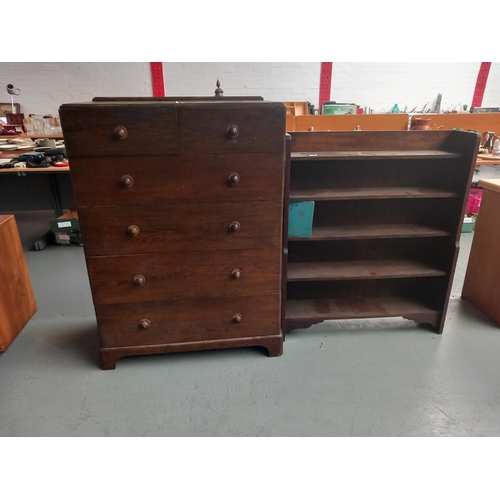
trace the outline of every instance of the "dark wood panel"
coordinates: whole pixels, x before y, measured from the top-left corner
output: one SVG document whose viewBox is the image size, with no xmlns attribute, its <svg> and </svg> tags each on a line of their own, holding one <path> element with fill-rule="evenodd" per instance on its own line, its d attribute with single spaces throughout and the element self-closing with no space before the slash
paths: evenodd
<svg viewBox="0 0 500 500">
<path fill-rule="evenodd" d="M 334 189 L 336 188 L 326 189 L 292 189 L 290 192 L 290 201 L 326 201 L 356 199 L 379 199 L 402 198 L 452 198 L 456 196 L 454 192 L 438 189 L 408 186 L 404 187 L 344 188 Z"/>
<path fill-rule="evenodd" d="M 315 203 L 313 229 L 333 226 L 341 230 L 340 226 L 353 226 L 353 231 L 358 226 L 368 226 L 367 231 L 371 226 L 375 230 L 379 225 L 381 230 L 386 226 L 394 226 L 394 231 L 400 226 L 412 227 L 418 232 L 417 227 L 435 228 L 449 232 L 454 228 L 454 222 L 460 209 L 461 201 L 457 198 L 436 198 L 432 199 L 426 198 L 391 198 L 383 199 L 345 200 L 321 201 Z"/>
<path fill-rule="evenodd" d="M 353 131 L 346 131 L 324 132 L 318 131 L 313 133 L 307 132 L 291 132 L 292 140 L 292 152 L 348 151 L 401 151 L 430 150 L 443 150 L 459 152 L 464 148 L 449 147 L 447 142 L 451 134 L 465 134 L 460 136 L 464 138 L 467 132 L 447 131 L 432 131 L 431 135 L 428 131 L 357 131 L 353 135 Z"/>
<path fill-rule="evenodd" d="M 399 296 L 393 296 L 377 297 L 341 298 L 337 299 L 291 300 L 287 302 L 286 313 L 288 320 L 325 320 L 334 319 L 338 320 L 345 319 L 377 318 L 388 317 L 404 317 L 410 319 L 418 319 L 423 322 L 435 323 L 439 315 L 438 311 L 427 306 L 415 300 Z"/>
<path fill-rule="evenodd" d="M 158 97 L 142 96 L 138 97 L 95 97 L 91 100 L 94 102 L 159 102 L 165 101 L 170 102 L 211 101 L 215 101 L 222 104 L 226 101 L 263 101 L 263 97 L 259 96 L 225 96 L 221 97 L 215 96 L 170 96 Z"/>
<path fill-rule="evenodd" d="M 180 145 L 182 152 L 187 151 L 207 153 L 264 152 L 274 152 L 284 154 L 285 128 L 285 118 L 286 108 L 283 103 L 274 103 L 274 105 L 268 105 L 264 112 L 258 105 L 244 106 L 234 103 L 231 107 L 222 109 L 207 105 L 201 105 L 197 108 L 187 106 L 179 106 L 178 113 L 178 119 L 180 134 Z M 229 133 L 228 128 L 235 126 L 234 134 Z"/>
<path fill-rule="evenodd" d="M 98 158 L 89 162 L 83 158 L 71 158 L 71 175 L 79 206 L 130 204 L 173 203 L 181 201 L 193 202 L 220 201 L 279 200 L 283 198 L 283 178 L 284 160 L 282 154 L 219 155 L 215 154 L 187 154 L 177 155 L 115 158 L 117 157 Z"/>
<path fill-rule="evenodd" d="M 223 250 L 272 247 L 279 249 L 281 242 L 282 218 L 282 205 L 280 201 L 268 202 L 229 203 L 193 203 L 158 205 L 132 205 L 79 208 L 79 216 L 83 237 L 86 256 L 107 255 L 123 255 L 198 250 Z M 126 231 L 132 226 L 136 226 L 140 232 L 135 236 L 129 236 Z M 229 226 L 235 221 L 242 227 L 239 231 L 231 232 Z"/>
<path fill-rule="evenodd" d="M 445 275 L 446 272 L 440 269 L 421 262 L 401 259 L 402 260 L 349 261 L 315 262 L 293 262 L 288 264 L 288 272 L 287 277 L 288 281 L 299 281 L 361 279 L 381 279 L 402 277 L 417 277 L 438 276 Z"/>
<path fill-rule="evenodd" d="M 240 295 L 258 295 L 279 293 L 281 272 L 280 265 L 281 257 L 278 249 L 266 248 L 254 250 L 238 250 L 211 252 L 206 251 L 129 256 L 99 257 L 91 257 L 87 259 L 87 264 L 94 301 L 100 304 L 153 301 L 162 299 L 233 296 Z"/>
<path fill-rule="evenodd" d="M 460 158 L 460 154 L 456 153 L 439 150 L 432 150 L 384 151 L 371 150 L 369 151 L 356 151 L 330 151 L 308 152 L 294 152 L 291 157 L 294 162 L 304 160 L 316 161 L 342 159 L 343 160 L 357 160 L 361 158 L 365 160 L 379 160 L 384 159 L 389 160 L 412 159 L 416 158 L 420 159 L 451 159 Z"/>
<path fill-rule="evenodd" d="M 102 369 L 107 370 L 116 369 L 116 361 L 123 357 L 129 356 L 159 354 L 212 349 L 222 349 L 257 346 L 266 348 L 270 357 L 281 356 L 283 353 L 283 337 L 281 333 L 279 335 L 269 336 L 261 336 L 245 337 L 233 339 L 222 339 L 207 341 L 184 342 L 152 345 L 139 345 L 128 347 L 104 348 L 100 348 L 101 362 Z"/>
<path fill-rule="evenodd" d="M 358 158 L 347 161 L 343 160 L 307 161 L 293 161 L 291 167 L 291 188 L 292 192 L 296 189 L 341 189 L 345 188 L 360 189 L 383 188 L 405 188 L 409 186 L 415 188 L 429 188 L 454 192 L 460 194 L 463 186 L 465 172 L 457 168 L 457 160 L 437 159 L 417 160 L 413 159 L 399 160 L 393 159 L 392 161 L 375 159 L 369 160 L 362 160 Z"/>
<path fill-rule="evenodd" d="M 135 108 L 119 104 L 111 108 L 97 105 L 93 107 L 79 108 L 64 105 L 59 109 L 65 144 L 70 160 L 77 156 L 86 157 L 119 156 L 139 154 L 144 155 L 173 154 L 178 152 L 178 137 L 176 111 L 174 106 L 147 109 Z"/>
<path fill-rule="evenodd" d="M 433 309 L 439 309 L 442 305 L 440 298 L 447 285 L 448 276 L 416 277 L 382 279 L 344 280 L 312 281 L 293 281 L 287 283 L 287 293 L 290 300 L 327 299 L 396 296 L 406 297 L 424 304 Z"/>
<path fill-rule="evenodd" d="M 449 236 L 449 232 L 429 226 L 414 224 L 374 224 L 372 225 L 327 226 L 317 226 L 312 228 L 312 234 L 310 238 L 303 238 L 293 237 L 289 239 L 295 241 L 308 240 L 332 240 L 355 239 L 372 239 L 395 238 L 434 237 L 442 237 Z"/>
<path fill-rule="evenodd" d="M 246 297 L 185 299 L 157 302 L 126 304 L 96 305 L 96 310 L 101 339 L 101 347 L 114 347 L 163 344 L 179 342 L 207 341 L 236 338 L 279 335 L 281 333 L 279 320 L 280 294 Z M 150 326 L 146 329 L 140 325 L 143 320 L 150 321 Z M 240 315 L 242 319 L 238 322 L 234 319 L 236 315 Z"/>
<path fill-rule="evenodd" d="M 452 237 L 432 237 L 422 238 L 392 238 L 367 240 L 363 239 L 319 240 L 318 241 L 309 239 L 288 241 L 288 261 L 292 263 L 298 262 L 365 261 L 391 260 L 398 261 L 416 261 L 424 263 L 436 268 L 448 271 L 448 263 L 456 248 Z"/>
</svg>

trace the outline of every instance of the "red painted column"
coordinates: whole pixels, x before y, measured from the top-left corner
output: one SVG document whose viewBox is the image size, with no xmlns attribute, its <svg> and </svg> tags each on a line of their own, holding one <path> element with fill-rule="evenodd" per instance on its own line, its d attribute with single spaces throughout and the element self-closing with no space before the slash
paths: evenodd
<svg viewBox="0 0 500 500">
<path fill-rule="evenodd" d="M 491 65 L 491 62 L 482 62 L 480 66 L 471 107 L 481 107 L 488 77 Z"/>
<path fill-rule="evenodd" d="M 320 81 L 319 102 L 319 110 L 321 114 L 322 108 L 323 103 L 330 100 L 333 62 L 322 62 L 321 65 Z"/>
<path fill-rule="evenodd" d="M 152 62 L 150 63 L 152 79 L 153 97 L 164 97 L 165 95 L 164 79 L 163 74 L 163 64 L 160 62 Z"/>
</svg>

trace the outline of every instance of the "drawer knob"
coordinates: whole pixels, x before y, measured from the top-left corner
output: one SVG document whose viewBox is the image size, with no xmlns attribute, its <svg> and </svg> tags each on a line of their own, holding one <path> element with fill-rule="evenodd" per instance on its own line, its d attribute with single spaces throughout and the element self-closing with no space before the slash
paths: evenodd
<svg viewBox="0 0 500 500">
<path fill-rule="evenodd" d="M 114 129 L 114 137 L 119 140 L 122 140 L 127 138 L 128 134 L 128 130 L 123 126 L 119 126 Z"/>
<path fill-rule="evenodd" d="M 141 286 L 145 284 L 146 280 L 146 279 L 143 275 L 139 274 L 135 276 L 134 277 L 133 281 L 136 286 Z"/>
<path fill-rule="evenodd" d="M 140 322 L 140 326 L 144 329 L 146 329 L 150 327 L 151 325 L 151 321 L 148 319 L 142 319 Z"/>
<path fill-rule="evenodd" d="M 239 279 L 241 277 L 242 273 L 240 269 L 234 269 L 231 273 L 231 277 L 236 278 L 234 279 Z"/>
<path fill-rule="evenodd" d="M 128 236 L 133 237 L 137 236 L 140 232 L 140 228 L 138 226 L 134 225 L 130 225 L 127 229 L 127 231 L 126 232 Z"/>
<path fill-rule="evenodd" d="M 241 314 L 239 312 L 232 317 L 232 321 L 236 323 L 240 323 L 241 322 L 243 318 Z"/>
<path fill-rule="evenodd" d="M 134 179 L 129 175 L 123 175 L 121 178 L 120 182 L 123 187 L 128 188 L 132 187 L 134 183 Z"/>
<path fill-rule="evenodd" d="M 233 186 L 237 185 L 240 181 L 240 176 L 236 173 L 231 173 L 228 177 L 228 184 L 232 186 Z"/>
<path fill-rule="evenodd" d="M 240 223 L 236 221 L 234 221 L 229 224 L 228 228 L 230 232 L 236 232 L 240 231 L 241 227 Z"/>
<path fill-rule="evenodd" d="M 239 128 L 235 125 L 231 125 L 227 128 L 226 132 L 226 136 L 229 138 L 234 139 L 238 137 L 239 133 Z"/>
</svg>

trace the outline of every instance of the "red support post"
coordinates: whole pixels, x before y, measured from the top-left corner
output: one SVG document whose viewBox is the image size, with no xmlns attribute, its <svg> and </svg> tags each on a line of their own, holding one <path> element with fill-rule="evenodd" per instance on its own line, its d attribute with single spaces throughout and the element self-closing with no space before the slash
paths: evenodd
<svg viewBox="0 0 500 500">
<path fill-rule="evenodd" d="M 159 62 L 152 62 L 150 63 L 152 79 L 153 97 L 164 97 L 165 95 L 164 79 L 163 74 L 163 63 Z"/>
<path fill-rule="evenodd" d="M 319 110 L 321 114 L 323 103 L 330 100 L 333 62 L 322 62 L 321 65 L 320 83 L 319 100 Z"/>
<path fill-rule="evenodd" d="M 471 107 L 481 107 L 488 77 L 491 65 L 491 62 L 482 62 L 479 70 L 477 79 L 473 98 Z"/>
</svg>

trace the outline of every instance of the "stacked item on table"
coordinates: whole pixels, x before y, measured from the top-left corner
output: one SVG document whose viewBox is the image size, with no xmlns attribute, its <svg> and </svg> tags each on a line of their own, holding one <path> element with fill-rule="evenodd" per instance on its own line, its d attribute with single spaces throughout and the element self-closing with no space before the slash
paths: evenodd
<svg viewBox="0 0 500 500">
<path fill-rule="evenodd" d="M 27 137 L 4 137 L 0 136 L 0 152 L 5 151 L 7 152 L 21 150 L 31 150 L 35 148 L 36 144 L 31 138 Z"/>
</svg>

